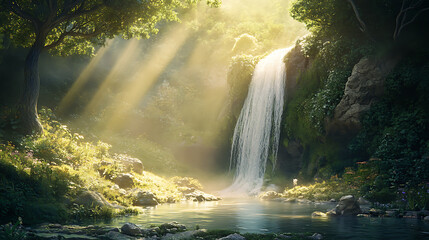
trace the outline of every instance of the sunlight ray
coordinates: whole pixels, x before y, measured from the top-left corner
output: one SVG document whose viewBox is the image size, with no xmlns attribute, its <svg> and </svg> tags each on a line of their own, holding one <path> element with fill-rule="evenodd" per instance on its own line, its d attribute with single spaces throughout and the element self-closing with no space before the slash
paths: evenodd
<svg viewBox="0 0 429 240">
<path fill-rule="evenodd" d="M 88 82 L 89 78 L 105 54 L 113 44 L 111 42 L 115 40 L 110 40 L 106 42 L 106 46 L 99 49 L 95 55 L 91 60 L 89 63 L 81 73 L 77 79 L 73 84 L 61 101 L 58 106 L 58 111 L 60 114 L 62 113 L 69 108 L 74 99 L 78 96 L 77 95 L 80 91 L 85 85 Z"/>
<path fill-rule="evenodd" d="M 85 116 L 87 116 L 93 112 L 98 108 L 105 98 L 106 92 L 107 90 L 117 78 L 118 76 L 123 70 L 127 65 L 129 63 L 135 58 L 138 52 L 138 40 L 134 39 L 131 39 L 122 53 L 111 70 L 94 95 L 91 100 L 86 107 L 83 114 Z"/>
<path fill-rule="evenodd" d="M 182 46 L 183 46 L 190 35 L 190 31 L 183 25 L 178 24 L 169 31 L 161 42 L 155 46 L 153 48 L 147 55 L 147 56 L 131 79 L 119 92 L 112 102 L 112 108 L 108 118 L 109 120 L 105 125 L 103 124 L 104 129 L 109 130 L 115 129 L 121 126 L 122 117 L 139 104 L 140 100 L 144 97 L 147 92 L 151 88 Z"/>
</svg>

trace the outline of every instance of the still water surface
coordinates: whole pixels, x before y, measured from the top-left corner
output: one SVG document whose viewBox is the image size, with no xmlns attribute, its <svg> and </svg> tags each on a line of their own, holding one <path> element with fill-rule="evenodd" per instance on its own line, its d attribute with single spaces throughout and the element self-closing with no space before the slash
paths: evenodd
<svg viewBox="0 0 429 240">
<path fill-rule="evenodd" d="M 165 204 L 145 210 L 144 214 L 118 218 L 105 225 L 118 227 L 127 222 L 131 222 L 141 226 L 146 227 L 151 224 L 159 224 L 174 221 L 184 224 L 190 229 L 197 225 L 202 228 L 213 229 L 222 229 L 237 230 L 241 232 L 259 233 L 274 232 L 295 232 L 299 233 L 306 232 L 317 232 L 323 234 L 326 239 L 429 239 L 429 222 L 415 219 L 381 218 L 357 218 L 353 217 L 333 218 L 311 218 L 312 211 L 325 211 L 333 208 L 335 204 L 327 203 L 319 204 L 315 203 L 305 204 L 262 201 L 255 199 L 229 199 L 216 202 L 191 202 L 172 204 Z"/>
</svg>

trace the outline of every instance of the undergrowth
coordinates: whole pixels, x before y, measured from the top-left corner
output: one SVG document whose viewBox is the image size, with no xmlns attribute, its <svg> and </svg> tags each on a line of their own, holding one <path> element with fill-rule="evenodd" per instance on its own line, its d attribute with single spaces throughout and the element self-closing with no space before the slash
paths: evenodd
<svg viewBox="0 0 429 240">
<path fill-rule="evenodd" d="M 117 187 L 113 181 L 114 177 L 124 173 L 131 173 L 134 179 L 134 189 L 152 192 L 160 203 L 164 202 L 179 201 L 183 198 L 178 186 L 173 180 L 165 179 L 146 171 L 144 173 L 126 172 L 115 154 L 110 152 L 110 145 L 99 141 L 95 143 L 86 141 L 84 136 L 70 131 L 66 125 L 61 124 L 50 109 L 41 109 L 40 118 L 44 128 L 43 134 L 24 137 L 14 144 L 10 143 L 0 144 L 0 223 L 6 223 L 22 217 L 23 224 L 31 224 L 45 221 L 50 222 L 63 222 L 72 220 L 91 219 L 108 219 L 118 215 L 133 214 L 139 212 L 134 208 L 126 208 L 122 210 L 99 206 L 84 206 L 76 204 L 75 201 L 83 191 L 99 192 L 111 203 L 128 207 L 132 206 L 134 199 L 133 191 L 126 191 Z M 199 184 L 195 179 L 191 179 L 195 186 Z"/>
</svg>

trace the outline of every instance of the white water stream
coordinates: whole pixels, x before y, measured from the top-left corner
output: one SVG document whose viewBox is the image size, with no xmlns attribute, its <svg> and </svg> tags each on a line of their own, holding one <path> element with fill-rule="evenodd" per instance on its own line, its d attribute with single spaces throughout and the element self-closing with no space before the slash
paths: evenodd
<svg viewBox="0 0 429 240">
<path fill-rule="evenodd" d="M 284 103 L 285 79 L 286 77 L 285 64 L 282 60 L 290 48 L 275 51 L 263 59 L 256 65 L 250 85 L 248 94 L 235 127 L 232 146 L 231 157 L 231 167 L 235 168 L 235 174 L 233 184 L 229 187 L 221 192 L 222 195 L 254 195 L 259 193 L 262 187 L 268 158 L 272 158 L 273 166 L 277 157 L 277 151 L 279 142 L 281 119 Z"/>
</svg>

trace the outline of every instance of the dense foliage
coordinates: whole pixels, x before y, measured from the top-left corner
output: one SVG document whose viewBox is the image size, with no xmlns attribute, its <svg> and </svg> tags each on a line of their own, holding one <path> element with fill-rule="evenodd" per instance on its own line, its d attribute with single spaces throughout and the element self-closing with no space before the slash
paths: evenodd
<svg viewBox="0 0 429 240">
<path fill-rule="evenodd" d="M 423 42 L 429 38 L 426 34 L 417 35 L 429 21 L 425 8 L 427 3 L 422 1 L 348 1 L 326 0 L 322 1 L 300 0 L 294 3 L 291 9 L 291 15 L 297 20 L 305 23 L 311 34 L 300 41 L 305 53 L 311 62 L 310 66 L 299 78 L 297 89 L 292 98 L 287 104 L 285 118 L 285 147 L 291 141 L 297 141 L 303 145 L 303 164 L 299 177 L 305 179 L 316 177 L 328 180 L 332 175 L 340 174 L 347 183 L 344 187 L 375 202 L 386 203 L 401 199 L 403 208 L 414 209 L 428 208 L 428 177 L 429 168 L 427 159 L 428 153 L 428 107 L 427 80 L 428 46 Z M 361 119 L 362 127 L 356 136 L 336 136 L 328 135 L 327 126 L 344 93 L 344 88 L 355 64 L 364 56 L 384 56 L 402 58 L 401 62 L 387 78 L 384 85 L 385 93 L 381 99 L 374 99 L 375 103 Z"/>
<path fill-rule="evenodd" d="M 93 54 L 95 46 L 104 46 L 107 39 L 111 39 L 118 35 L 126 39 L 148 37 L 158 31 L 156 24 L 163 20 L 178 21 L 178 10 L 195 5 L 198 1 L 184 1 L 176 0 L 164 2 L 154 1 L 137 1 L 133 0 L 121 1 L 101 1 L 97 0 L 69 1 L 14 1 L 2 0 L 0 4 L 0 20 L 2 24 L 0 28 L 0 34 L 4 34 L 7 39 L 15 46 L 29 48 L 24 67 L 24 82 L 22 95 L 17 105 L 17 115 L 19 119 L 20 131 L 25 134 L 30 134 L 34 131 L 40 133 L 43 129 L 38 118 L 37 107 L 40 86 L 39 73 L 39 57 L 42 52 L 48 50 L 59 55 L 82 54 Z M 217 6 L 218 1 L 208 1 L 208 5 Z"/>
<path fill-rule="evenodd" d="M 9 143 L 0 144 L 0 204 L 1 208 L 0 221 L 6 223 L 21 216 L 24 223 L 28 224 L 46 221 L 53 222 L 59 222 L 88 219 L 110 218 L 119 214 L 128 214 L 137 212 L 132 209 L 115 210 L 107 206 L 94 206 L 90 207 L 74 203 L 81 193 L 88 190 L 101 193 L 108 201 L 124 206 L 131 206 L 136 197 L 133 193 L 127 194 L 114 187 L 114 177 L 127 171 L 119 159 L 129 156 L 110 154 L 110 145 L 102 142 L 94 143 L 86 142 L 83 136 L 72 132 L 64 125 L 57 121 L 51 110 L 42 108 L 41 118 L 45 131 L 43 135 L 29 136 L 18 141 L 16 145 Z M 160 202 L 178 201 L 184 196 L 179 192 L 177 183 L 186 183 L 193 187 L 201 188 L 200 183 L 194 179 L 177 177 L 170 180 L 165 179 L 146 171 L 142 174 L 133 172 L 135 182 L 133 187 L 154 193 Z"/>
</svg>

